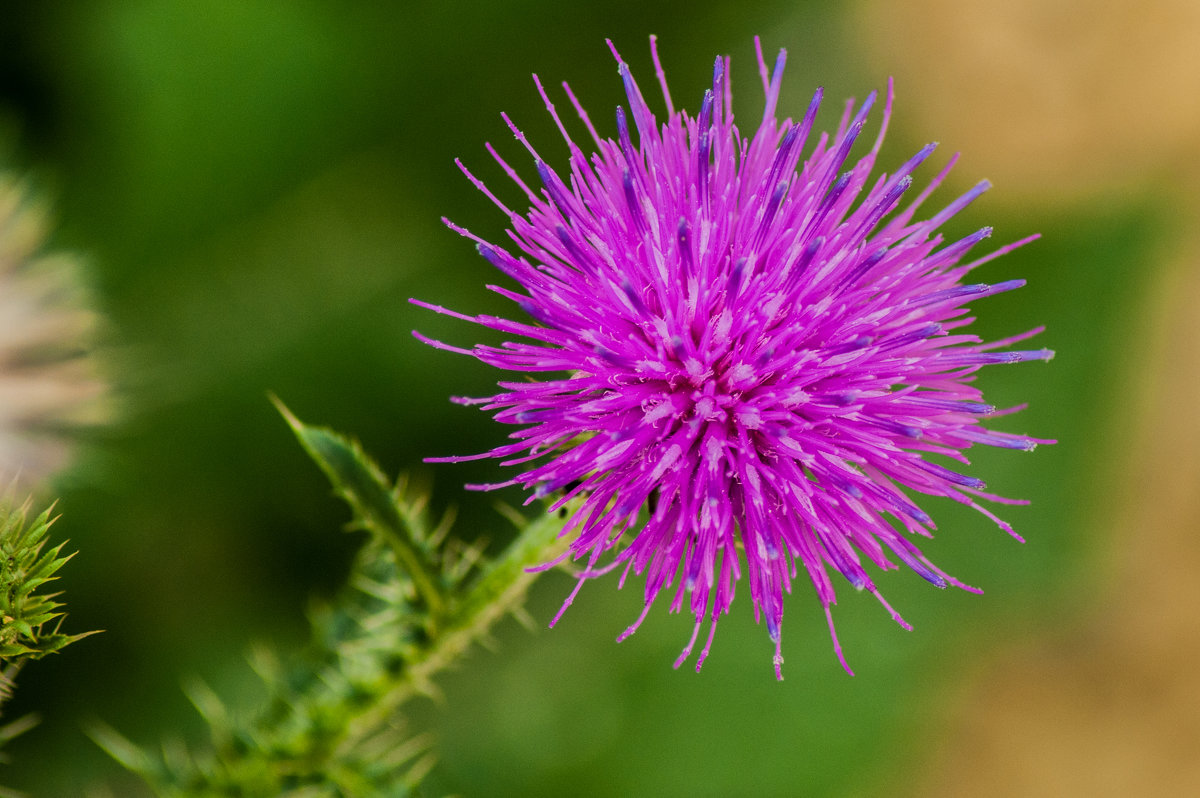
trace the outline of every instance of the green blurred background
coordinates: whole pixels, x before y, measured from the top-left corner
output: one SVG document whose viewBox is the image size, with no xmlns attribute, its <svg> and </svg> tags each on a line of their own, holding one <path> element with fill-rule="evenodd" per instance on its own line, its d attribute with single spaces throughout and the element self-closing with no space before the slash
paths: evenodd
<svg viewBox="0 0 1200 798">
<path fill-rule="evenodd" d="M 469 346 L 478 331 L 408 305 L 410 295 L 472 313 L 510 310 L 481 286 L 497 277 L 470 245 L 439 224 L 444 214 L 487 238 L 501 238 L 503 218 L 453 167 L 458 155 L 507 199 L 520 200 L 482 148 L 490 139 L 527 175 L 529 164 L 498 116 L 506 110 L 550 160 L 565 152 L 528 76 L 569 82 L 605 134 L 621 89 L 604 37 L 613 39 L 652 97 L 647 35 L 657 33 L 676 104 L 696 109 L 717 53 L 733 55 L 736 114 L 754 121 L 762 107 L 751 37 L 790 51 L 782 111 L 799 116 L 817 85 L 826 87 L 825 126 L 834 124 L 841 100 L 897 80 L 897 104 L 881 166 L 889 170 L 930 139 L 964 153 L 942 202 L 986 175 L 997 187 L 951 225 L 954 233 L 994 224 L 998 243 L 1041 231 L 1045 240 L 984 267 L 983 281 L 1027 277 L 1028 288 L 980 303 L 980 334 L 998 338 L 1044 322 L 1056 361 L 994 370 L 981 379 L 994 404 L 1032 403 L 1003 428 L 1061 440 L 1032 454 L 980 452 L 975 469 L 1000 493 L 1034 500 L 1004 514 L 1030 542 L 1021 546 L 975 513 L 927 501 L 941 531 L 926 553 L 985 596 L 935 591 L 911 573 L 890 573 L 881 589 L 916 629 L 899 630 L 869 596 L 847 595 L 834 614 L 855 678 L 838 667 L 813 591 L 800 586 L 786 606 L 784 684 L 773 681 L 770 643 L 741 596 L 701 674 L 670 669 L 691 623 L 658 607 L 633 639 L 612 643 L 640 609 L 640 588 L 616 591 L 615 579 L 591 583 L 555 630 L 529 632 L 510 621 L 498 629 L 496 651 L 479 651 L 441 681 L 446 701 L 418 703 L 413 721 L 436 731 L 441 761 L 427 782 L 430 794 L 627 796 L 1001 794 L 1028 777 L 1026 794 L 1058 794 L 1037 767 L 1085 790 L 1089 760 L 1047 755 L 1055 739 L 1097 727 L 1092 716 L 996 699 L 1015 672 L 1080 705 L 1122 692 L 1095 673 L 1133 644 L 1097 632 L 1128 591 L 1119 518 L 1135 515 L 1129 468 L 1151 487 L 1156 477 L 1137 432 L 1154 417 L 1155 352 L 1167 326 L 1193 246 L 1197 123 L 1194 61 L 1200 28 L 1188 3 L 1160 0 L 1129 16 L 1119 4 L 815 2 L 508 2 L 379 3 L 320 0 L 9 2 L 0 25 L 0 130 L 8 167 L 30 172 L 57 207 L 56 245 L 85 255 L 105 329 L 105 363 L 117 397 L 115 422 L 90 434 L 55 487 L 63 517 L 55 530 L 80 552 L 63 573 L 71 630 L 106 630 L 23 672 L 11 714 L 37 709 L 44 723 L 14 744 L 0 782 L 44 796 L 145 794 L 81 734 L 81 723 L 100 718 L 142 743 L 201 731 L 179 683 L 196 674 L 248 708 L 258 694 L 244 654 L 256 640 L 291 648 L 304 642 L 306 604 L 337 589 L 358 539 L 337 532 L 347 516 L 266 399 L 274 391 L 302 418 L 356 435 L 390 472 L 410 469 L 434 486 L 434 505 L 460 508 L 459 534 L 504 542 L 508 524 L 461 483 L 497 478 L 497 465 L 419 466 L 421 457 L 493 447 L 505 434 L 480 413 L 448 404 L 450 394 L 486 395 L 498 375 L 476 362 L 420 346 L 410 330 Z M 529 611 L 544 625 L 571 585 L 555 573 L 536 584 Z M 1180 769 L 1135 761 L 1122 772 L 1139 783 Z M 1154 546 L 1170 547 L 1191 527 L 1166 519 Z M 1172 427 L 1184 459 L 1196 424 L 1185 416 Z M 1114 729 L 1123 729 L 1142 701 L 1114 704 Z M 1173 603 L 1160 610 L 1194 618 L 1196 608 Z M 1139 734 L 1175 733 L 1151 719 Z"/>
</svg>

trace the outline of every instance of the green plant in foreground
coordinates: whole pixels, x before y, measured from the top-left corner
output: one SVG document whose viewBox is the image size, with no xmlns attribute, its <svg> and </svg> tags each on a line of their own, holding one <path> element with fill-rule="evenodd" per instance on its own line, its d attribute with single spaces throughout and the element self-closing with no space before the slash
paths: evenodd
<svg viewBox="0 0 1200 798">
<path fill-rule="evenodd" d="M 0 712 L 12 694 L 15 677 L 25 663 L 59 651 L 69 644 L 95 632 L 68 635 L 60 630 L 65 615 L 62 603 L 55 600 L 59 594 L 45 592 L 45 586 L 56 578 L 56 573 L 74 555 L 61 553 L 65 542 L 46 550 L 49 529 L 55 520 L 49 507 L 28 523 L 30 501 L 15 507 L 8 497 L 0 498 Z M 0 750 L 9 741 L 38 723 L 36 715 L 28 715 L 0 727 Z M 0 787 L 0 796 L 18 795 Z"/>
<path fill-rule="evenodd" d="M 496 559 L 484 559 L 479 546 L 468 546 L 450 535 L 450 518 L 433 525 L 425 510 L 425 498 L 411 490 L 403 478 L 392 485 L 357 444 L 329 430 L 304 425 L 280 404 L 280 409 L 302 445 L 354 512 L 349 529 L 366 531 L 369 537 L 354 561 L 346 586 L 331 604 L 312 613 L 312 641 L 306 652 L 285 662 L 263 646 L 251 658 L 267 689 L 268 701 L 248 719 L 231 712 L 209 688 L 195 682 L 188 687 L 189 696 L 209 726 L 210 742 L 201 752 L 167 745 L 161 756 L 147 752 L 107 726 L 96 726 L 89 733 L 107 752 L 163 796 L 290 796 L 410 796 L 433 762 L 428 737 L 405 730 L 399 711 L 410 697 L 435 693 L 432 677 L 487 635 L 492 624 L 507 613 L 519 613 L 527 588 L 536 575 L 526 569 L 555 557 L 563 548 L 555 541 L 563 521 L 551 514 L 525 524 L 508 549 Z"/>
<path fill-rule="evenodd" d="M 91 633 L 68 635 L 59 630 L 64 616 L 63 605 L 55 600 L 58 594 L 41 592 L 41 588 L 54 579 L 56 572 L 74 555 L 62 555 L 63 542 L 44 552 L 48 530 L 55 519 L 50 516 L 51 509 L 46 509 L 31 523 L 26 523 L 30 503 L 15 508 L 6 503 L 0 504 L 0 588 L 0 661 L 10 666 L 57 652 L 67 645 Z"/>
</svg>

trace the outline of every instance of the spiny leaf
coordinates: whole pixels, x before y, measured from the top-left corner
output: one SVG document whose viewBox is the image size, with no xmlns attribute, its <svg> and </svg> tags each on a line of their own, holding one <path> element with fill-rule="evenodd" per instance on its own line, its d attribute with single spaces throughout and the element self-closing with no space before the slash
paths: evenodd
<svg viewBox="0 0 1200 798">
<path fill-rule="evenodd" d="M 428 545 L 428 536 L 419 521 L 419 512 L 406 506 L 402 496 L 388 482 L 378 467 L 370 460 L 357 443 L 326 429 L 308 426 L 299 421 L 277 398 L 272 399 L 303 447 L 326 474 L 337 492 L 354 510 L 357 522 L 365 529 L 391 546 L 435 617 L 444 609 L 445 599 L 438 575 L 439 567 Z"/>
<path fill-rule="evenodd" d="M 311 610 L 312 642 L 307 652 L 286 659 L 261 646 L 255 650 L 252 663 L 268 689 L 268 701 L 249 718 L 227 709 L 207 688 L 191 686 L 190 696 L 210 726 L 210 748 L 200 751 L 165 747 L 161 756 L 149 756 L 109 729 L 93 730 L 93 737 L 127 768 L 142 775 L 160 795 L 193 798 L 224 795 L 300 798 L 355 796 L 399 796 L 411 794 L 433 763 L 428 736 L 404 732 L 398 710 L 413 696 L 434 693 L 433 677 L 486 638 L 493 624 L 506 613 L 518 614 L 528 586 L 537 575 L 528 569 L 552 559 L 564 546 L 556 540 L 563 520 L 550 514 L 520 525 L 518 537 L 496 561 L 485 560 L 480 545 L 465 545 L 450 534 L 448 517 L 432 532 L 425 516 L 426 496 L 412 493 L 402 478 L 392 486 L 356 443 L 333 432 L 303 424 L 275 400 L 298 439 L 354 511 L 354 524 L 371 534 L 354 561 L 347 583 L 334 600 Z"/>
<path fill-rule="evenodd" d="M 25 662 L 42 658 L 92 633 L 70 635 L 60 632 L 63 619 L 62 604 L 54 600 L 60 593 L 38 593 L 73 555 L 62 556 L 63 542 L 45 551 L 49 527 L 54 522 L 49 507 L 28 524 L 29 500 L 19 506 L 13 506 L 9 495 L 0 496 L 0 635 L 0 706 L 11 696 L 15 674 Z M 0 749 L 14 737 L 36 724 L 36 716 L 30 715 L 0 727 Z M 20 795 L 0 786 L 0 796 Z"/>
<path fill-rule="evenodd" d="M 0 661 L 14 661 L 18 659 L 35 659 L 60 650 L 67 645 L 95 632 L 72 635 L 62 634 L 58 628 L 64 616 L 61 603 L 55 600 L 59 593 L 42 593 L 38 590 L 57 578 L 55 574 L 73 555 L 61 555 L 65 542 L 45 550 L 49 528 L 54 522 L 49 507 L 28 524 L 29 501 L 16 507 L 5 497 L 0 499 L 0 515 L 4 519 L 0 526 Z"/>
</svg>

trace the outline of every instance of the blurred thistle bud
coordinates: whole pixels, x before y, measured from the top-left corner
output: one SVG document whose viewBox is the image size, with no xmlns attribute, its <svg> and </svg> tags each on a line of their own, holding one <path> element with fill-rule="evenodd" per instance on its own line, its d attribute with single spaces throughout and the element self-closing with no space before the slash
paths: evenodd
<svg viewBox="0 0 1200 798">
<path fill-rule="evenodd" d="M 47 234 L 47 208 L 32 199 L 25 183 L 9 174 L 0 173 L 0 480 L 15 480 L 20 487 L 32 486 L 64 466 L 68 458 L 70 432 L 99 419 L 103 412 L 100 400 L 104 389 L 90 354 L 98 317 L 87 306 L 81 266 L 74 257 L 63 254 L 44 254 L 41 250 Z"/>
</svg>

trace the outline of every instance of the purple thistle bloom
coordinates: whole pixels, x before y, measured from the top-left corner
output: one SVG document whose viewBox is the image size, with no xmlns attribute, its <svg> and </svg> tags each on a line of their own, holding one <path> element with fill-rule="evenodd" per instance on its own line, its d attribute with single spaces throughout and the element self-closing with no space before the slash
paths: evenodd
<svg viewBox="0 0 1200 798">
<path fill-rule="evenodd" d="M 935 150 L 929 144 L 893 173 L 868 181 L 892 111 L 890 83 L 880 133 L 863 159 L 846 165 L 877 96 L 847 103 L 835 135 L 821 134 L 807 157 L 802 157 L 822 96 L 819 89 L 800 123 L 775 119 L 785 51 L 770 70 L 755 40 L 767 104 L 756 130 L 746 138 L 733 123 L 728 57 L 718 58 L 697 117 L 674 109 L 653 37 L 651 51 L 668 113 L 664 124 L 655 120 L 627 66 L 612 47 L 631 107 L 616 110 L 617 139 L 602 139 L 568 86 L 563 88 L 597 149 L 589 156 L 572 140 L 538 78 L 534 81 L 571 152 L 566 178 L 547 165 L 506 115 L 504 120 L 534 158 L 541 188 L 532 188 L 488 145 L 487 149 L 530 201 L 526 215 L 512 211 L 463 166 L 459 167 L 509 218 L 513 253 L 447 222 L 522 290 L 487 286 L 516 303 L 534 322 L 459 314 L 418 300 L 415 304 L 528 340 L 463 350 L 413 333 L 427 343 L 513 372 L 550 372 L 542 381 L 499 382 L 502 394 L 456 402 L 481 405 L 501 422 L 520 426 L 510 443 L 476 456 L 431 458 L 440 463 L 495 457 L 524 469 L 510 481 L 475 489 L 522 485 L 536 497 L 553 497 L 551 512 L 575 502 L 563 534 L 572 537 L 567 555 L 587 562 L 557 621 L 584 581 L 621 566 L 645 577 L 645 610 L 619 640 L 634 632 L 660 593 L 671 593 L 671 611 L 690 610 L 696 626 L 675 667 L 688 659 L 706 618 L 711 628 L 696 667 L 700 668 L 743 574 L 775 648 L 775 673 L 780 679 L 783 600 L 802 566 L 824 608 L 837 655 L 848 672 L 829 609 L 837 601 L 829 568 L 876 597 L 900 625 L 911 628 L 883 599 L 864 565 L 893 570 L 899 561 L 933 584 L 979 592 L 937 569 L 910 538 L 930 535 L 935 523 L 904 491 L 944 496 L 977 509 L 1019 540 L 1010 527 L 975 500 L 1022 504 L 984 492 L 984 482 L 926 458 L 935 454 L 966 465 L 962 451 L 976 444 L 1027 450 L 1047 441 L 983 428 L 981 419 L 1000 414 L 971 383 L 982 365 L 1051 359 L 1051 350 L 1011 350 L 1043 328 L 991 343 L 966 333 L 968 301 L 1019 288 L 1025 281 L 963 284 L 972 269 L 1033 239 L 1025 239 L 964 263 L 990 227 L 948 244 L 937 229 L 989 187 L 984 181 L 927 219 L 915 213 L 953 165 L 955 158 L 912 200 L 912 174 Z"/>
</svg>

